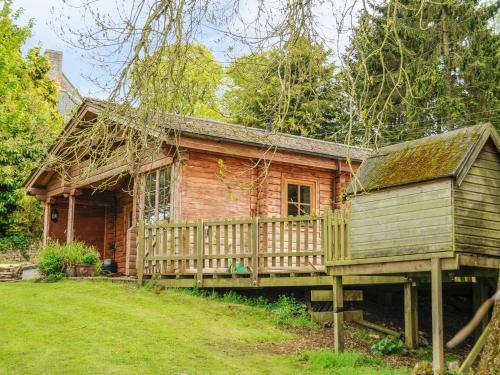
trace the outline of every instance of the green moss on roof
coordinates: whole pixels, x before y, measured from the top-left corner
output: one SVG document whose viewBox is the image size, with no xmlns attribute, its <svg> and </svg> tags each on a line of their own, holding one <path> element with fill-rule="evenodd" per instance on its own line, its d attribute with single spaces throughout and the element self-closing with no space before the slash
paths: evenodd
<svg viewBox="0 0 500 375">
<path fill-rule="evenodd" d="M 484 131 L 492 125 L 477 125 L 441 134 L 384 147 L 366 159 L 358 171 L 357 180 L 350 185 L 347 192 L 350 194 L 355 192 L 376 190 L 384 188 L 450 176 L 455 176 L 458 171 L 480 139 Z"/>
</svg>

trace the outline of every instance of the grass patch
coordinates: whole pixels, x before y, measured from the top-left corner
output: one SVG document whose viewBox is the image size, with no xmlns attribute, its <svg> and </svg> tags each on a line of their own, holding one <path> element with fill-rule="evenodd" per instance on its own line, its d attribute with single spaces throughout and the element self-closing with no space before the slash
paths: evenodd
<svg viewBox="0 0 500 375">
<path fill-rule="evenodd" d="M 248 297 L 231 290 L 224 293 L 219 293 L 214 290 L 205 290 L 194 288 L 180 288 L 176 289 L 169 289 L 169 291 L 174 290 L 178 293 L 182 293 L 217 301 L 228 303 L 260 308 L 265 309 L 269 314 L 272 320 L 279 325 L 283 325 L 315 329 L 319 329 L 320 325 L 312 321 L 304 305 L 300 304 L 294 297 L 287 295 L 281 295 L 275 302 L 271 302 L 263 296 L 255 297 Z M 146 288 L 150 289 L 152 284 L 147 284 Z"/>
<path fill-rule="evenodd" d="M 277 355 L 270 349 L 294 339 L 294 334 L 287 332 L 265 308 L 234 304 L 234 296 L 226 296 L 230 303 L 223 302 L 219 296 L 210 295 L 205 299 L 172 289 L 159 295 L 140 288 L 101 282 L 81 282 L 66 280 L 56 283 L 37 283 L 25 282 L 0 284 L 0 331 L 2 335 L 0 342 L 0 369 L 2 374 L 138 374 L 299 374 L 334 373 L 340 369 L 350 372 L 350 367 L 357 366 L 365 373 L 365 369 L 376 371 L 386 369 L 376 362 L 363 362 L 359 359 L 347 361 L 348 353 L 337 356 L 332 352 L 315 351 L 302 355 Z"/>
<path fill-rule="evenodd" d="M 302 355 L 302 361 L 308 364 L 308 369 L 311 373 L 322 374 L 330 374 L 355 375 L 362 374 L 367 375 L 388 374 L 408 374 L 408 369 L 390 369 L 378 358 L 355 352 L 346 352 L 339 354 L 325 350 L 317 350 L 319 351 L 308 352 Z"/>
</svg>

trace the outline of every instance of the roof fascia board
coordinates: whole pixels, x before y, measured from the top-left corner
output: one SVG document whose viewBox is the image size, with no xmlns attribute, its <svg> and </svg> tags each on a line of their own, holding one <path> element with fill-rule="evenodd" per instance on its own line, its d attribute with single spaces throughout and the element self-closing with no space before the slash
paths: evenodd
<svg viewBox="0 0 500 375">
<path fill-rule="evenodd" d="M 476 143 L 467 154 L 464 159 L 459 165 L 457 169 L 454 174 L 457 186 L 460 186 L 470 169 L 482 150 L 486 143 L 491 138 L 496 145 L 498 151 L 499 145 L 498 140 L 498 136 L 491 125 L 485 127 L 478 140 Z"/>
</svg>

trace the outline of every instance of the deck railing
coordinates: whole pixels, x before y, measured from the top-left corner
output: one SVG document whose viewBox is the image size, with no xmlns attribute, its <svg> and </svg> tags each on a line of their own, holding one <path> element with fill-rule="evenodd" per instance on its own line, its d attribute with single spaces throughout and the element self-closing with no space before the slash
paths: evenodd
<svg viewBox="0 0 500 375">
<path fill-rule="evenodd" d="M 250 276 L 254 285 L 258 283 L 259 273 L 273 274 L 283 272 L 323 272 L 325 263 L 349 258 L 348 223 L 347 214 L 345 210 L 328 211 L 319 216 L 252 218 L 221 220 L 201 220 L 177 223 L 167 222 L 148 223 L 139 222 L 137 246 L 137 272 L 140 279 L 145 275 L 192 275 L 201 281 L 205 274 L 219 275 L 237 274 Z"/>
</svg>

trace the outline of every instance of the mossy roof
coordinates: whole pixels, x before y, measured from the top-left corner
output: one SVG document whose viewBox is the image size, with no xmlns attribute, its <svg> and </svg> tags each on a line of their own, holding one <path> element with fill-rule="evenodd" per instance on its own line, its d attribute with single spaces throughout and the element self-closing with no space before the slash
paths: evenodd
<svg viewBox="0 0 500 375">
<path fill-rule="evenodd" d="M 356 177 L 348 187 L 346 193 L 351 194 L 376 190 L 445 177 L 457 177 L 461 172 L 478 147 L 482 147 L 490 135 L 498 142 L 498 137 L 493 127 L 489 124 L 481 124 L 474 126 L 463 128 L 445 133 L 392 145 L 380 149 L 365 160 L 358 170 Z"/>
<path fill-rule="evenodd" d="M 358 162 L 364 160 L 372 151 L 371 149 L 321 140 L 312 138 L 273 131 L 268 131 L 264 129 L 187 116 L 167 115 L 163 115 L 165 118 L 165 129 L 178 131 L 182 134 L 199 138 L 205 138 L 225 141 L 242 144 L 251 145 L 259 147 L 270 148 L 297 153 L 315 155 L 335 159 L 350 159 Z M 85 98 L 85 102 L 92 104 L 99 109 L 104 108 L 105 102 L 91 98 Z"/>
</svg>

